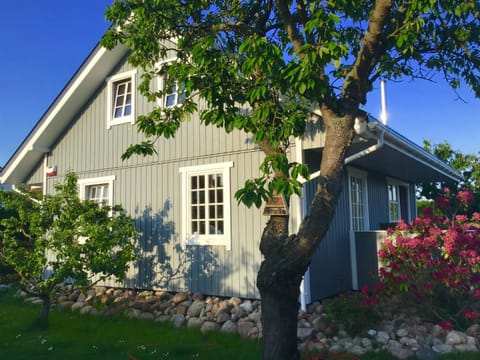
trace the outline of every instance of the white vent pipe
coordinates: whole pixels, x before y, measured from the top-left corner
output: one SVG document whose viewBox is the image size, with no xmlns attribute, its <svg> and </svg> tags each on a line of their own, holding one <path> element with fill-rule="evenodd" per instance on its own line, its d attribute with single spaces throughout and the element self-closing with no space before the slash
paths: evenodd
<svg viewBox="0 0 480 360">
<path fill-rule="evenodd" d="M 380 118 L 383 125 L 386 125 L 387 123 L 387 118 L 386 99 L 386 91 L 385 87 L 386 81 L 382 79 L 380 82 L 381 100 L 381 109 Z"/>
</svg>

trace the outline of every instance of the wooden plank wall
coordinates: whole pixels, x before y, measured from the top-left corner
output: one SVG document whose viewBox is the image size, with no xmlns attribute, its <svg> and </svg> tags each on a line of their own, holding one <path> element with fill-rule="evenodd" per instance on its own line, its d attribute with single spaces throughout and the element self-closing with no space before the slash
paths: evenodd
<svg viewBox="0 0 480 360">
<path fill-rule="evenodd" d="M 47 179 L 48 193 L 53 193 L 53 184 L 62 180 L 67 171 L 74 171 L 80 179 L 114 175 L 114 202 L 122 205 L 134 219 L 139 233 L 138 250 L 142 257 L 130 268 L 125 286 L 135 288 L 201 291 L 206 294 L 260 298 L 254 281 L 261 261 L 259 241 L 266 218 L 262 217 L 260 210 L 247 208 L 234 200 L 234 193 L 247 179 L 258 175 L 258 168 L 263 156 L 248 137 L 238 131 L 227 134 L 221 129 L 201 125 L 197 115 L 182 125 L 175 138 L 169 140 L 161 139 L 156 146 L 158 154 L 147 157 L 134 156 L 126 161 L 121 161 L 121 155 L 130 144 L 137 143 L 144 138 L 138 133 L 136 126 L 128 123 L 107 128 L 106 120 L 107 94 L 105 82 L 72 121 L 71 125 L 54 146 L 48 158 L 48 164 L 57 166 L 58 175 Z M 231 169 L 231 204 L 232 248 L 229 252 L 223 246 L 181 246 L 181 179 L 179 167 L 224 162 L 233 161 L 234 165 Z M 153 106 L 143 97 L 136 95 L 136 115 L 147 113 Z M 42 178 L 42 165 L 26 180 L 32 182 Z M 130 65 L 124 62 L 113 73 L 121 73 L 132 69 Z M 140 69 L 137 73 L 137 85 L 141 74 Z"/>
</svg>

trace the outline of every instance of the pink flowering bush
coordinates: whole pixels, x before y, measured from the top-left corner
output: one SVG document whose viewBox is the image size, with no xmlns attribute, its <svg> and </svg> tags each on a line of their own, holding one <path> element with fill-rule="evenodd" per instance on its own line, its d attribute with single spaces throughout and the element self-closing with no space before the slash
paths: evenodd
<svg viewBox="0 0 480 360">
<path fill-rule="evenodd" d="M 379 281 L 372 295 L 367 296 L 366 302 L 371 304 L 388 298 L 394 295 L 398 295 L 411 306 L 415 306 L 429 321 L 438 321 L 445 329 L 451 325 L 462 328 L 479 319 L 480 307 L 480 214 L 475 213 L 470 217 L 458 213 L 467 209 L 468 205 L 473 199 L 473 194 L 469 191 L 460 191 L 454 198 L 445 190 L 445 195 L 436 202 L 434 209 L 430 208 L 425 209 L 422 215 L 410 224 L 401 222 L 393 229 L 389 230 L 388 236 L 378 254 L 379 258 L 384 265 L 379 271 Z"/>
</svg>

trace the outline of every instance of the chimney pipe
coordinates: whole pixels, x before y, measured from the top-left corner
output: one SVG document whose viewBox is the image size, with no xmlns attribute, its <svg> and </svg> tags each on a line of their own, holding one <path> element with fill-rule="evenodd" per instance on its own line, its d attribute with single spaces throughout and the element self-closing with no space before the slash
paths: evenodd
<svg viewBox="0 0 480 360">
<path fill-rule="evenodd" d="M 381 98 L 381 110 L 380 117 L 382 124 L 386 125 L 387 123 L 387 118 L 386 99 L 386 92 L 385 85 L 386 81 L 382 79 L 380 82 Z"/>
</svg>

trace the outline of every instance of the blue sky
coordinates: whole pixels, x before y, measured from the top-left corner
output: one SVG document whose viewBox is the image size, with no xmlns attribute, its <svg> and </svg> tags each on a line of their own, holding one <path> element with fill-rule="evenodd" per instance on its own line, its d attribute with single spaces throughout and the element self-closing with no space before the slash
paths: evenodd
<svg viewBox="0 0 480 360">
<path fill-rule="evenodd" d="M 55 0 L 18 0 L 2 2 L 2 11 L 4 15 L 0 24 L 0 67 L 3 81 L 0 90 L 0 166 L 4 165 L 89 53 L 94 47 L 108 26 L 104 18 L 105 8 L 112 0 L 87 0 L 77 1 Z M 387 83 L 387 102 L 390 126 L 416 143 L 421 144 L 423 139 L 430 139 L 434 144 L 447 140 L 456 149 L 466 152 L 477 153 L 480 149 L 480 100 L 475 98 L 467 89 L 462 89 L 461 94 L 467 103 L 458 100 L 456 95 L 439 77 L 436 83 L 422 81 L 394 83 Z M 365 110 L 379 118 L 380 106 L 380 95 L 378 86 L 369 96 Z"/>
</svg>

